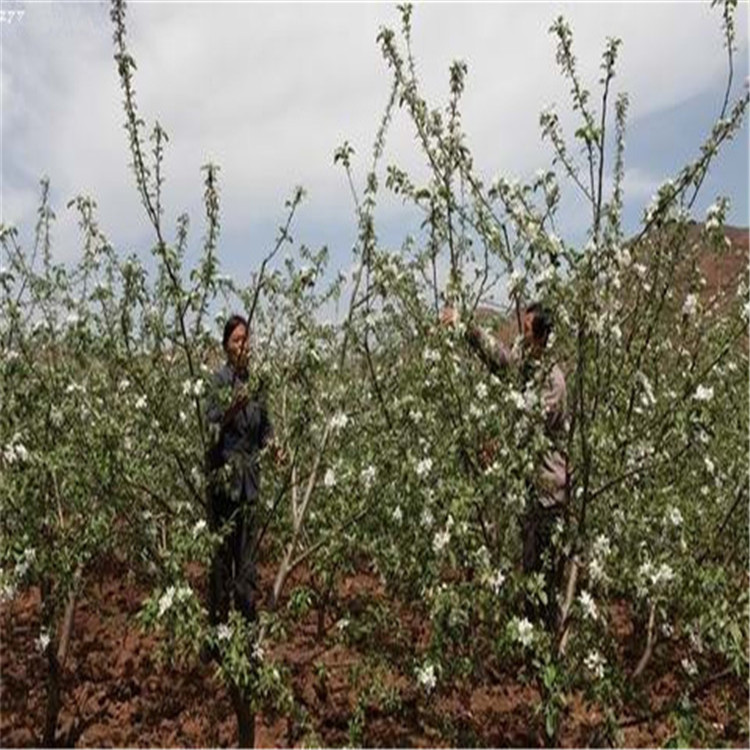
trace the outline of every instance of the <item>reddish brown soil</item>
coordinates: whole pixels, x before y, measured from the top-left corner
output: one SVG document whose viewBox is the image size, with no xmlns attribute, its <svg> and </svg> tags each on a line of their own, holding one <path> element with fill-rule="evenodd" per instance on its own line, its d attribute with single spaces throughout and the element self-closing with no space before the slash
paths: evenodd
<svg viewBox="0 0 750 750">
<path fill-rule="evenodd" d="M 133 619 L 149 587 L 127 574 L 127 566 L 111 563 L 87 578 L 76 613 L 71 648 L 66 665 L 58 734 L 64 742 L 83 747 L 142 746 L 234 746 L 237 728 L 229 700 L 212 667 L 198 663 L 177 670 L 156 662 L 156 638 L 141 631 Z M 539 698 L 536 688 L 519 680 L 517 672 L 491 675 L 484 684 L 457 687 L 430 700 L 419 696 L 410 680 L 394 667 L 383 680 L 398 692 L 402 706 L 389 712 L 368 704 L 362 743 L 372 746 L 537 746 L 543 741 L 539 717 L 535 713 Z M 356 705 L 357 691 L 350 682 L 350 668 L 366 658 L 368 643 L 348 647 L 335 639 L 334 615 L 324 620 L 328 635 L 318 639 L 316 613 L 311 613 L 272 654 L 290 671 L 296 704 L 307 710 L 317 741 L 334 746 L 350 744 L 349 723 Z M 39 596 L 34 589 L 3 605 L 0 620 L 2 642 L 0 700 L 0 746 L 32 746 L 39 744 L 45 697 L 45 663 L 32 644 L 39 630 Z M 748 688 L 732 679 L 716 682 L 696 698 L 701 718 L 713 729 L 705 744 L 748 745 Z M 352 612 L 372 601 L 389 604 L 396 622 L 377 631 L 379 647 L 388 649 L 398 665 L 399 638 L 424 643 L 428 636 L 424 627 L 407 606 L 386 602 L 382 586 L 372 575 L 361 573 L 345 579 L 339 589 L 339 605 Z M 640 697 L 657 710 L 673 701 L 684 687 L 678 652 L 658 651 L 646 674 L 649 694 Z M 595 730 L 602 717 L 575 695 L 566 711 L 559 740 L 564 746 L 583 746 L 597 742 Z M 296 745 L 304 739 L 290 719 L 259 716 L 256 723 L 257 746 Z M 653 721 L 625 728 L 624 739 L 627 746 L 658 746 L 675 733 L 672 718 L 663 716 Z M 626 660 L 633 627 L 627 606 L 613 605 L 614 631 Z M 271 584 L 270 568 L 260 574 L 263 588 Z M 327 678 L 322 683 L 314 665 L 324 664 Z M 634 706 L 623 717 L 641 716 Z"/>
</svg>

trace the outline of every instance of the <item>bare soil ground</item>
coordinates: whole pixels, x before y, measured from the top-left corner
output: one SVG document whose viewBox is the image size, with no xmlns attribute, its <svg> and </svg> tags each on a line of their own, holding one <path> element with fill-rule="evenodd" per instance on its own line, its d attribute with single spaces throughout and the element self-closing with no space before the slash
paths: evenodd
<svg viewBox="0 0 750 750">
<path fill-rule="evenodd" d="M 108 561 L 86 579 L 75 617 L 71 648 L 66 665 L 58 733 L 63 743 L 83 747 L 223 747 L 236 745 L 236 724 L 230 701 L 211 665 L 195 663 L 177 670 L 156 662 L 156 638 L 141 631 L 133 619 L 149 587 L 129 575 L 127 565 Z M 455 687 L 429 699 L 416 693 L 412 679 L 394 668 L 386 679 L 400 696 L 399 708 L 388 711 L 374 705 L 366 706 L 362 742 L 369 746 L 537 746 L 543 743 L 542 722 L 535 710 L 540 698 L 534 684 L 524 684 L 515 667 L 506 674 L 493 674 L 482 684 Z M 319 637 L 317 615 L 313 612 L 290 632 L 290 639 L 271 654 L 290 670 L 296 704 L 306 708 L 316 741 L 333 747 L 350 743 L 349 723 L 357 702 L 357 689 L 352 687 L 351 669 L 366 658 L 367 642 L 344 645 L 335 636 L 334 615 L 324 620 L 326 635 Z M 40 743 L 45 697 L 45 662 L 33 646 L 39 631 L 39 595 L 34 589 L 3 605 L 0 615 L 1 656 L 0 661 L 0 746 L 32 747 Z M 701 719 L 711 728 L 706 745 L 748 746 L 748 687 L 733 677 L 713 682 L 695 698 Z M 626 707 L 623 718 L 641 717 L 645 705 L 656 711 L 675 700 L 686 686 L 679 645 L 664 645 L 647 670 L 639 706 Z M 406 604 L 389 603 L 377 578 L 365 572 L 345 578 L 338 590 L 339 605 L 352 609 L 384 601 L 399 620 L 392 632 L 420 642 L 429 637 L 423 625 Z M 596 727 L 602 717 L 575 695 L 563 719 L 559 742 L 566 746 L 585 746 L 597 742 Z M 674 718 L 668 714 L 624 728 L 626 746 L 659 746 L 675 734 Z M 256 722 L 256 746 L 298 745 L 304 738 L 292 720 L 258 715 Z M 625 659 L 630 656 L 633 627 L 627 605 L 618 602 L 612 606 L 613 625 Z M 261 586 L 267 589 L 271 582 L 271 569 L 261 569 Z M 707 661 L 700 666 L 709 673 L 722 668 Z M 386 646 L 398 655 L 398 637 Z M 389 639 L 387 624 L 378 637 Z M 325 680 L 320 679 L 320 664 L 325 666 Z M 196 584 L 200 586 L 200 571 L 196 571 Z"/>
</svg>

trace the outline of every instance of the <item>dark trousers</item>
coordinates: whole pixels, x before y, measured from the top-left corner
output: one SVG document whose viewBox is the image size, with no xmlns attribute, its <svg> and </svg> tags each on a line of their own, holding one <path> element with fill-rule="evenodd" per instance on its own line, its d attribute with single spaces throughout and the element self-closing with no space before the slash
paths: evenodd
<svg viewBox="0 0 750 750">
<path fill-rule="evenodd" d="M 233 592 L 235 606 L 248 622 L 254 622 L 256 614 L 257 587 L 254 543 L 255 535 L 254 513 L 255 499 L 241 497 L 240 502 L 232 499 L 225 491 L 215 490 L 209 493 L 209 526 L 213 532 L 227 532 L 213 557 L 209 577 L 209 621 L 213 626 L 227 621 Z"/>
<path fill-rule="evenodd" d="M 544 577 L 544 588 L 547 600 L 546 604 L 542 606 L 531 600 L 527 600 L 525 610 L 526 615 L 530 620 L 542 618 L 548 631 L 552 631 L 556 628 L 558 615 L 557 594 L 561 586 L 563 574 L 561 557 L 554 548 L 551 542 L 552 535 L 556 522 L 562 518 L 562 510 L 558 505 L 547 508 L 541 505 L 535 495 L 527 498 L 527 509 L 522 521 L 523 561 L 523 573 L 528 574 L 542 572 Z"/>
</svg>

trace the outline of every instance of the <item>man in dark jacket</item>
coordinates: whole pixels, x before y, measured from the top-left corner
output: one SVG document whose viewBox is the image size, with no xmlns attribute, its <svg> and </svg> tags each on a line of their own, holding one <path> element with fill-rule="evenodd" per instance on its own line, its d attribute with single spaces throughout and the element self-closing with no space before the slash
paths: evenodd
<svg viewBox="0 0 750 750">
<path fill-rule="evenodd" d="M 256 601 L 255 536 L 257 532 L 255 518 L 260 483 L 259 453 L 273 438 L 273 430 L 265 405 L 258 394 L 248 394 L 248 331 L 246 319 L 234 314 L 225 324 L 222 344 L 228 360 L 214 375 L 208 401 L 207 416 L 212 432 L 212 440 L 208 458 L 208 480 L 209 526 L 213 532 L 228 530 L 212 562 L 209 584 L 209 618 L 212 626 L 227 620 L 233 582 L 236 607 L 248 621 L 254 621 Z"/>
</svg>

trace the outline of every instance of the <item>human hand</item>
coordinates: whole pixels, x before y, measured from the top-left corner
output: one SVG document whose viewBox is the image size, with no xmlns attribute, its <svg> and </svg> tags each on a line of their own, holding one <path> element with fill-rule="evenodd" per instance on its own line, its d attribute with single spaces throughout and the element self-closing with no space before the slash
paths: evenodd
<svg viewBox="0 0 750 750">
<path fill-rule="evenodd" d="M 458 312 L 456 308 L 447 305 L 440 313 L 440 325 L 447 327 L 455 327 L 458 322 Z"/>
</svg>

